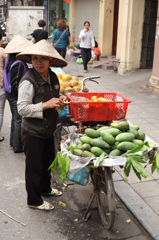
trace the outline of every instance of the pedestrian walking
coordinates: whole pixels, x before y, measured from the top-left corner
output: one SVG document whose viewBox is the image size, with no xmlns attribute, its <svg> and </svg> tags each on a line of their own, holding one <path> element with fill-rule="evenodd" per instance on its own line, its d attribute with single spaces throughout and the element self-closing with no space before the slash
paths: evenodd
<svg viewBox="0 0 159 240">
<path fill-rule="evenodd" d="M 69 35 L 69 42 L 70 40 L 70 34 L 69 25 L 67 25 L 67 18 L 63 18 L 63 19 L 66 23 L 66 30 L 68 31 Z"/>
<path fill-rule="evenodd" d="M 51 71 L 50 66 L 59 67 L 63 67 L 67 65 L 67 63 L 53 47 L 45 40 L 42 40 L 16 56 L 21 60 L 32 64 L 33 66 L 22 79 L 19 86 L 18 101 L 18 111 L 22 117 L 22 139 L 24 146 L 24 151 L 26 158 L 26 169 L 25 174 L 27 197 L 27 203 L 29 207 L 44 210 L 51 210 L 55 207 L 42 199 L 42 195 L 55 196 L 59 196 L 63 193 L 51 187 L 51 177 L 49 167 L 55 157 L 54 141 L 53 134 L 56 128 L 58 118 L 58 114 L 55 107 L 65 106 L 64 105 L 65 96 L 59 96 L 60 86 L 58 79 L 55 73 Z"/>
<path fill-rule="evenodd" d="M 43 39 L 46 39 L 47 41 L 48 37 L 48 33 L 45 29 L 46 25 L 46 22 L 43 20 L 39 20 L 38 23 L 39 28 L 33 31 L 32 36 L 32 41 L 33 43 L 37 43 L 39 41 Z"/>
<path fill-rule="evenodd" d="M 57 28 L 54 32 L 54 34 L 52 40 L 52 46 L 54 46 L 54 47 L 63 58 L 65 59 L 66 53 L 66 49 L 69 48 L 69 34 L 67 30 L 66 31 L 67 24 L 66 26 L 66 21 L 62 19 L 57 22 Z"/>
<path fill-rule="evenodd" d="M 4 86 L 4 66 L 7 55 L 6 53 L 5 55 L 4 48 L 1 47 L 2 46 L 3 34 L 1 31 L 0 34 L 0 142 L 4 140 L 4 138 L 5 137 L 1 136 L 1 132 L 3 121 L 4 110 L 6 98 L 6 94 Z"/>
<path fill-rule="evenodd" d="M 28 70 L 27 64 L 22 62 L 22 61 L 16 59 L 16 55 L 28 46 L 32 45 L 32 42 L 27 40 L 27 39 L 20 35 L 15 35 L 11 41 L 8 44 L 5 49 L 5 53 L 9 54 L 5 62 L 4 73 L 4 83 L 6 92 L 6 96 L 9 103 L 12 116 L 11 121 L 10 143 L 10 146 L 14 148 L 13 149 L 14 153 L 19 153 L 23 151 L 23 146 L 21 140 L 21 117 L 18 113 L 17 106 L 18 92 L 18 88 L 19 82 L 24 75 Z"/>
<path fill-rule="evenodd" d="M 90 28 L 90 23 L 89 21 L 85 21 L 84 24 L 84 29 L 80 31 L 79 38 L 81 40 L 80 44 L 81 52 L 81 56 L 83 60 L 84 72 L 85 73 L 87 73 L 87 65 L 89 61 L 91 58 L 91 46 L 93 51 L 94 50 L 95 44 L 93 33 L 89 28 Z"/>
</svg>

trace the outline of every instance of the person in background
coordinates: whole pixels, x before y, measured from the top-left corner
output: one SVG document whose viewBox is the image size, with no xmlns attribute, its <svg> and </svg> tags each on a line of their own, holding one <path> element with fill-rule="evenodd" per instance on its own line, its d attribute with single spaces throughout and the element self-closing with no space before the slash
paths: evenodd
<svg viewBox="0 0 159 240">
<path fill-rule="evenodd" d="M 45 30 L 46 24 L 44 20 L 39 20 L 38 23 L 39 29 L 34 30 L 32 34 L 32 41 L 33 43 L 37 43 L 39 41 L 43 39 L 46 39 L 47 41 L 48 37 L 48 32 Z"/>
<path fill-rule="evenodd" d="M 8 44 L 5 49 L 5 53 L 9 54 L 5 62 L 4 73 L 4 83 L 6 92 L 6 96 L 9 103 L 12 116 L 11 121 L 10 143 L 10 146 L 14 148 L 13 149 L 14 153 L 19 153 L 23 151 L 23 146 L 21 140 L 21 117 L 18 113 L 17 106 L 18 92 L 18 88 L 19 82 L 24 75 L 28 70 L 28 68 L 26 64 L 21 61 L 16 59 L 16 55 L 28 46 L 32 45 L 32 42 L 27 40 L 27 39 L 20 35 L 15 35 L 11 41 Z"/>
<path fill-rule="evenodd" d="M 69 34 L 67 30 L 66 29 L 66 21 L 62 19 L 57 22 L 57 28 L 54 32 L 54 34 L 52 40 L 52 46 L 54 46 L 58 53 L 65 59 L 66 53 L 66 48 L 69 48 Z"/>
<path fill-rule="evenodd" d="M 7 57 L 7 54 L 4 53 L 4 48 L 1 47 L 3 38 L 3 34 L 4 33 L 0 32 L 0 142 L 4 140 L 4 138 L 5 137 L 1 136 L 1 130 L 3 122 L 3 117 L 5 104 L 6 98 L 6 94 L 4 86 L 4 64 Z"/>
<path fill-rule="evenodd" d="M 63 18 L 63 19 L 66 23 L 66 30 L 68 31 L 69 35 L 69 41 L 70 39 L 70 33 L 69 26 L 67 24 L 67 18 Z"/>
<path fill-rule="evenodd" d="M 35 44 L 28 49 L 17 55 L 17 58 L 23 61 L 31 62 L 33 66 L 22 79 L 19 85 L 18 96 L 18 111 L 22 117 L 22 139 L 24 146 L 24 151 L 26 158 L 26 167 L 25 174 L 27 197 L 27 203 L 29 207 L 42 210 L 51 210 L 55 207 L 42 199 L 42 195 L 51 196 L 59 196 L 63 193 L 57 190 L 58 189 L 51 188 L 51 177 L 49 168 L 55 157 L 54 139 L 53 134 L 56 128 L 58 118 L 57 107 L 64 107 L 66 98 L 65 96 L 59 96 L 60 90 L 60 86 L 58 78 L 55 73 L 51 71 L 50 66 L 59 67 L 63 67 L 68 64 L 46 40 L 42 40 L 36 44 Z"/>
<path fill-rule="evenodd" d="M 90 24 L 89 21 L 85 21 L 84 24 L 84 29 L 80 31 L 79 38 L 81 40 L 80 44 L 81 52 L 81 56 L 83 60 L 84 69 L 84 73 L 87 73 L 87 65 L 89 61 L 91 58 L 91 46 L 93 51 L 94 50 L 95 44 L 93 33 L 89 28 L 90 28 Z"/>
</svg>

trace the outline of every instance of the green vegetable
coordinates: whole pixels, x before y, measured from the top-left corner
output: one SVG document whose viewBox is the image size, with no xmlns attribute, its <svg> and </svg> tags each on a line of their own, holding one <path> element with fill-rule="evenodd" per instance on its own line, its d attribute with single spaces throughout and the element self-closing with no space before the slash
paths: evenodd
<svg viewBox="0 0 159 240">
<path fill-rule="evenodd" d="M 132 165 L 138 173 L 144 177 L 144 178 L 148 180 L 149 178 L 147 173 L 143 166 L 139 163 L 141 162 L 136 161 L 135 159 L 131 157 L 131 161 Z"/>
<path fill-rule="evenodd" d="M 159 152 L 157 152 L 156 157 L 156 166 L 157 172 L 159 175 Z"/>
<path fill-rule="evenodd" d="M 98 167 L 101 162 L 103 162 L 105 155 L 103 152 L 99 157 L 95 165 L 95 167 Z"/>
<path fill-rule="evenodd" d="M 128 184 L 128 178 L 130 171 L 131 167 L 132 163 L 131 165 L 131 161 L 132 160 L 128 159 L 125 165 L 124 170 L 125 179 Z"/>
<path fill-rule="evenodd" d="M 53 178 L 54 178 L 57 167 L 57 165 L 59 169 L 59 173 L 61 181 L 64 182 L 66 179 L 69 167 L 69 158 L 67 154 L 65 157 L 63 156 L 62 155 L 59 151 L 56 155 L 56 156 L 52 164 L 50 165 L 49 170 L 51 170 L 53 173 Z"/>
</svg>

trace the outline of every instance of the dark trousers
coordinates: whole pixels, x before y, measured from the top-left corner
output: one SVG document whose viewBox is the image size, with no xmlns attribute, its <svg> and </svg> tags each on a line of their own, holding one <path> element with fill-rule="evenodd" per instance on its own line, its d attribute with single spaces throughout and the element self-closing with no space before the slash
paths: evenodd
<svg viewBox="0 0 159 240">
<path fill-rule="evenodd" d="M 87 65 L 91 58 L 91 49 L 83 48 L 81 48 L 81 55 L 83 60 L 84 70 L 87 70 Z"/>
<path fill-rule="evenodd" d="M 66 53 L 66 48 L 56 48 L 57 52 L 65 59 Z"/>
<path fill-rule="evenodd" d="M 53 161 L 55 156 L 54 151 L 54 141 L 53 137 L 46 139 L 44 139 L 32 136 L 26 132 L 22 131 L 22 139 L 24 146 L 24 151 L 26 158 L 25 180 L 26 181 L 27 201 L 28 205 L 32 205 L 37 206 L 42 204 L 43 202 L 41 195 L 43 193 L 47 193 L 51 192 L 51 179 L 50 170 L 48 170 L 49 167 Z"/>
<path fill-rule="evenodd" d="M 21 133 L 21 123 L 22 119 L 18 112 L 17 107 L 17 93 L 13 93 L 9 94 L 10 93 L 6 92 L 6 96 L 9 103 L 11 112 L 12 114 L 11 125 L 10 140 L 10 144 L 13 148 L 13 151 L 16 152 L 21 152 L 22 150 Z"/>
</svg>

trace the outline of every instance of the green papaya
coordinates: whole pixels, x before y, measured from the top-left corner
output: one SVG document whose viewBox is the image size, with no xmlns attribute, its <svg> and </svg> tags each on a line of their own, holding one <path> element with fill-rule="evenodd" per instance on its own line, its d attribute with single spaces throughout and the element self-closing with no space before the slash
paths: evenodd
<svg viewBox="0 0 159 240">
<path fill-rule="evenodd" d="M 126 141 L 122 141 L 124 142 L 119 143 L 117 147 L 117 149 L 122 150 L 120 151 L 125 151 L 126 153 L 126 151 L 134 149 L 136 146 L 137 148 L 137 145 L 131 142 Z"/>
<path fill-rule="evenodd" d="M 84 152 L 83 150 L 82 157 L 90 157 L 94 156 L 94 154 L 86 150 Z"/>
<path fill-rule="evenodd" d="M 129 126 L 129 130 L 128 128 L 127 132 L 133 133 L 135 137 L 136 139 L 139 134 L 139 132 L 131 126 Z"/>
<path fill-rule="evenodd" d="M 105 154 L 106 156 L 106 154 L 101 148 L 97 147 L 92 147 L 91 150 L 91 154 L 92 152 L 95 156 L 99 156 L 104 152 Z"/>
<path fill-rule="evenodd" d="M 120 134 L 116 136 L 115 140 L 118 142 L 128 141 L 131 142 L 135 137 L 136 136 L 132 133 L 124 132 L 126 133 L 120 133 Z"/>
<path fill-rule="evenodd" d="M 86 143 L 82 145 L 84 151 L 85 150 L 90 151 L 91 147 L 91 145 Z"/>
<path fill-rule="evenodd" d="M 122 131 L 125 131 L 129 129 L 129 123 L 126 121 L 122 121 L 118 123 L 111 123 L 111 126 L 118 129 Z"/>
<path fill-rule="evenodd" d="M 101 131 L 100 134 L 103 140 L 106 142 L 110 145 L 114 145 L 115 141 L 114 137 L 108 132 L 107 131 L 106 129 L 105 131 Z"/>
<path fill-rule="evenodd" d="M 90 144 L 92 139 L 93 138 L 91 138 L 87 136 L 82 136 L 80 139 L 83 144 L 85 143 Z"/>
<path fill-rule="evenodd" d="M 91 140 L 91 145 L 94 146 L 98 147 L 104 149 L 102 148 L 109 149 L 110 148 L 109 144 L 104 141 L 104 140 L 100 138 L 96 138 Z"/>
<path fill-rule="evenodd" d="M 109 156 L 120 156 L 122 153 L 123 152 L 118 149 L 115 149 L 113 150 L 109 153 Z"/>
<path fill-rule="evenodd" d="M 85 134 L 89 137 L 93 138 L 97 138 L 100 137 L 100 133 L 97 131 L 91 128 L 86 128 L 85 130 Z"/>
<path fill-rule="evenodd" d="M 78 156 L 82 156 L 83 151 L 80 149 L 74 149 L 74 153 L 73 154 Z"/>
<path fill-rule="evenodd" d="M 141 131 L 138 131 L 139 134 L 138 135 L 136 138 L 136 139 L 143 140 L 145 139 L 145 133 Z"/>
</svg>

